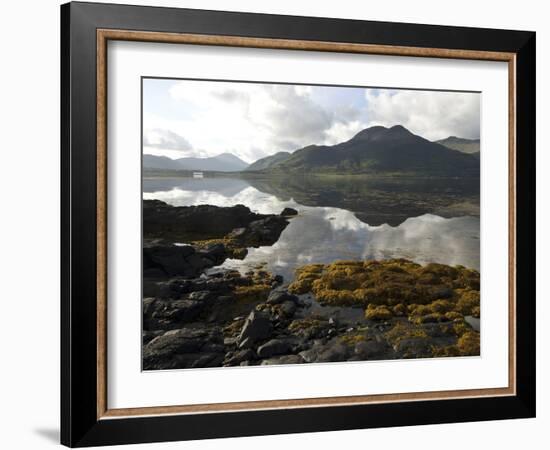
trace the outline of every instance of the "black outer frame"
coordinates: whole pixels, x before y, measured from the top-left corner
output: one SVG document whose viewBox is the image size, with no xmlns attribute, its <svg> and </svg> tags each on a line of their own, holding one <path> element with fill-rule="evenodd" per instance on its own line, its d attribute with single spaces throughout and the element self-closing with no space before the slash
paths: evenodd
<svg viewBox="0 0 550 450">
<path fill-rule="evenodd" d="M 61 354 L 61 443 L 70 447 L 306 432 L 534 417 L 536 408 L 535 387 L 535 36 L 532 32 L 273 15 L 74 2 L 61 6 Z M 106 419 L 97 420 L 96 271 L 97 267 L 96 226 L 96 32 L 99 28 L 323 41 L 505 52 L 516 53 L 516 236 L 517 241 L 516 372 L 517 396 L 491 397 L 289 409 Z"/>
</svg>

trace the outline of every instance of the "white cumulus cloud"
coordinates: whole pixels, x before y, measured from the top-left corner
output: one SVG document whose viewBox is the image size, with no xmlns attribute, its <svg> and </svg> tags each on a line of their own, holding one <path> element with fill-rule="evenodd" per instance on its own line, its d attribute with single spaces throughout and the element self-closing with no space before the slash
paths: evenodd
<svg viewBox="0 0 550 450">
<path fill-rule="evenodd" d="M 480 94 L 474 93 L 402 90 L 383 90 L 367 89 L 365 93 L 369 126 L 380 125 L 388 127 L 401 124 L 412 132 L 430 140 L 442 139 L 451 136 L 455 136 L 472 139 L 480 137 Z"/>
</svg>

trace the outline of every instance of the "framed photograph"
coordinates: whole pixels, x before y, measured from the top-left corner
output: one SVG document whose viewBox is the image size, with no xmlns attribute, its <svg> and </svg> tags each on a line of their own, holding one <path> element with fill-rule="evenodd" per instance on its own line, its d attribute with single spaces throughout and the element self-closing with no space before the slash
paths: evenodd
<svg viewBox="0 0 550 450">
<path fill-rule="evenodd" d="M 62 318 L 62 444 L 84 446 L 535 417 L 535 33 L 531 32 L 70 2 L 61 7 L 62 100 Z"/>
</svg>

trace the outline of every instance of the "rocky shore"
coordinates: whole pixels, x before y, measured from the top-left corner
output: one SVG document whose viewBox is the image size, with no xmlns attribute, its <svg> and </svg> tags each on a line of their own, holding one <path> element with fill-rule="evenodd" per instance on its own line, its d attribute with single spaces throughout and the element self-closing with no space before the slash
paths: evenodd
<svg viewBox="0 0 550 450">
<path fill-rule="evenodd" d="M 257 266 L 245 274 L 218 267 L 228 258 L 245 257 L 247 248 L 274 244 L 297 211 L 287 209 L 280 215 L 255 214 L 242 205 L 226 208 L 204 205 L 177 208 L 155 200 L 144 202 L 144 233 L 143 370 L 349 361 L 479 355 L 479 334 L 470 324 L 473 317 L 479 317 L 479 272 L 461 267 L 453 267 L 437 264 L 422 266 L 406 260 L 366 261 L 339 261 L 327 265 L 315 264 L 299 267 L 293 280 L 284 280 Z"/>
</svg>

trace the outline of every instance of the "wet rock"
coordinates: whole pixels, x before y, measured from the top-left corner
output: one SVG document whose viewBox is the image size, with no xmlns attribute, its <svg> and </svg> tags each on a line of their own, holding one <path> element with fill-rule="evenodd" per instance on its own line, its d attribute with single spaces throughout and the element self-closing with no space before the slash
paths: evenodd
<svg viewBox="0 0 550 450">
<path fill-rule="evenodd" d="M 190 300 L 202 302 L 206 302 L 216 296 L 216 294 L 208 290 L 203 290 L 205 291 L 195 291 L 189 294 L 188 298 Z"/>
<path fill-rule="evenodd" d="M 299 356 L 306 362 L 309 363 L 315 362 L 323 349 L 323 345 L 314 345 L 312 348 L 299 352 Z"/>
<path fill-rule="evenodd" d="M 251 245 L 259 245 L 265 242 L 270 245 L 276 241 L 288 222 L 283 216 L 258 214 L 253 212 L 247 207 L 243 205 L 237 205 L 229 207 L 221 207 L 210 205 L 182 206 L 172 206 L 159 200 L 143 200 L 143 227 L 144 237 L 149 241 L 162 239 L 166 242 L 188 242 L 201 240 L 218 239 L 226 237 L 239 240 L 250 240 Z M 215 248 L 204 248 L 207 258 L 217 262 L 222 256 L 221 247 Z"/>
<path fill-rule="evenodd" d="M 236 352 L 230 357 L 225 359 L 224 365 L 233 366 L 240 365 L 241 362 L 256 359 L 256 354 L 253 350 L 249 349 L 244 349 Z"/>
<path fill-rule="evenodd" d="M 179 275 L 187 276 L 189 277 L 198 275 L 204 267 L 201 258 L 195 255 L 193 247 L 170 245 L 172 246 L 152 246 L 143 248 L 143 265 L 144 273 L 150 273 L 152 269 L 163 272 L 166 276 L 173 277 Z M 189 252 L 191 248 L 192 253 Z"/>
<path fill-rule="evenodd" d="M 298 214 L 298 211 L 295 209 L 289 207 L 285 207 L 281 213 L 280 215 L 283 216 L 294 216 Z"/>
<path fill-rule="evenodd" d="M 406 339 L 401 339 L 398 343 L 394 345 L 394 350 L 399 353 L 405 358 L 425 358 L 433 356 L 433 352 L 432 347 L 433 343 L 432 339 L 428 338 L 410 338 Z"/>
<path fill-rule="evenodd" d="M 339 343 L 335 343 L 328 346 L 319 353 L 316 359 L 316 362 L 336 362 L 345 361 L 348 359 L 349 353 L 348 347 L 343 344 Z"/>
<path fill-rule="evenodd" d="M 279 355 L 287 353 L 292 350 L 292 345 L 287 341 L 279 339 L 273 339 L 258 347 L 257 353 L 260 358 L 268 358 L 275 355 Z"/>
<path fill-rule="evenodd" d="M 176 328 L 180 328 L 181 324 L 191 322 L 199 316 L 206 306 L 205 302 L 196 301 L 187 299 L 175 300 L 146 299 L 143 303 L 143 328 L 146 330 L 170 330 Z"/>
<path fill-rule="evenodd" d="M 290 301 L 286 301 L 281 304 L 280 309 L 281 312 L 285 317 L 290 318 L 295 314 L 296 310 L 296 305 L 294 302 Z"/>
<path fill-rule="evenodd" d="M 252 311 L 246 319 L 238 339 L 239 345 L 241 347 L 251 346 L 258 341 L 266 339 L 270 337 L 273 331 L 273 327 L 267 313 L 258 311 Z"/>
<path fill-rule="evenodd" d="M 302 364 L 306 361 L 299 355 L 282 355 L 284 356 L 272 357 L 274 358 L 264 359 L 261 363 L 261 365 L 271 365 L 294 364 Z"/>
<path fill-rule="evenodd" d="M 163 334 L 165 332 L 163 331 L 143 331 L 142 336 L 142 344 L 145 345 L 151 341 L 153 339 L 158 336 Z"/>
<path fill-rule="evenodd" d="M 191 292 L 193 288 L 193 281 L 187 279 L 175 278 L 165 282 L 157 283 L 158 291 L 158 296 L 162 298 L 180 298 L 184 294 Z"/>
<path fill-rule="evenodd" d="M 227 253 L 224 245 L 220 243 L 214 243 L 216 244 L 211 244 L 204 247 L 198 252 L 201 256 L 208 258 L 210 260 L 216 265 L 222 264 L 227 257 Z"/>
<path fill-rule="evenodd" d="M 220 330 L 216 328 L 208 330 L 206 329 L 192 329 L 184 328 L 169 331 L 160 336 L 158 336 L 145 345 L 143 349 L 143 366 L 144 370 L 153 370 L 198 367 L 210 367 L 220 365 L 225 353 L 212 351 L 215 347 L 207 346 L 210 344 L 221 344 L 223 338 Z"/>
<path fill-rule="evenodd" d="M 375 340 L 371 340 L 367 341 L 362 341 L 357 343 L 354 348 L 354 354 L 358 356 L 360 360 L 376 359 L 388 353 L 388 351 L 393 351 L 390 347 L 383 343 Z"/>
<path fill-rule="evenodd" d="M 236 345 L 237 341 L 237 338 L 233 337 L 227 337 L 225 338 L 224 339 L 224 345 L 227 346 L 231 346 Z"/>
<path fill-rule="evenodd" d="M 272 305 L 279 304 L 285 302 L 291 302 L 295 304 L 299 301 L 297 296 L 289 293 L 283 289 L 274 289 L 269 295 L 266 303 Z"/>
</svg>

